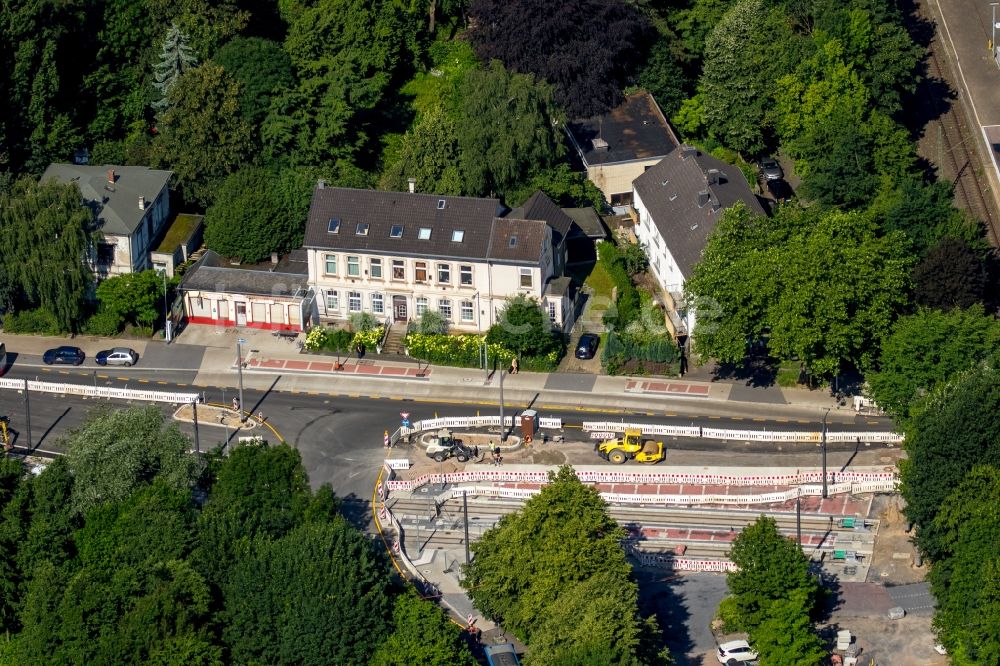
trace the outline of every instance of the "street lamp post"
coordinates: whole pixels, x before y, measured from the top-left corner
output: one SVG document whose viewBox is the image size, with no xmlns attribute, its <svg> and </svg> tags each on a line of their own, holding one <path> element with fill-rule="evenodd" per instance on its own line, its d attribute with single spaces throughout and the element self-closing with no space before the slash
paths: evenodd
<svg viewBox="0 0 1000 666">
<path fill-rule="evenodd" d="M 504 402 L 503 383 L 505 372 L 502 366 L 499 370 L 500 376 L 499 380 L 500 396 L 500 442 L 502 443 L 506 441 L 505 419 L 504 414 Z"/>
<path fill-rule="evenodd" d="M 828 498 L 827 474 L 827 419 L 831 408 L 826 408 L 822 425 L 822 496 L 823 500 Z"/>
<path fill-rule="evenodd" d="M 996 49 L 996 31 L 997 25 L 996 14 L 996 10 L 999 3 L 994 1 L 991 5 L 992 10 L 991 31 L 991 38 L 990 43 L 991 57 L 995 57 Z"/>
<path fill-rule="evenodd" d="M 477 335 L 480 339 L 481 348 L 480 361 L 484 370 L 484 386 L 488 381 L 488 375 L 487 348 L 485 340 L 482 338 L 481 327 L 481 318 L 480 295 L 478 290 L 474 295 L 476 302 L 476 313 Z"/>
<path fill-rule="evenodd" d="M 164 338 L 166 343 L 171 342 L 171 335 L 168 312 L 167 294 L 168 296 L 167 287 L 166 272 L 165 270 L 161 272 L 163 280 L 164 306 L 163 305 L 164 313 Z"/>
</svg>

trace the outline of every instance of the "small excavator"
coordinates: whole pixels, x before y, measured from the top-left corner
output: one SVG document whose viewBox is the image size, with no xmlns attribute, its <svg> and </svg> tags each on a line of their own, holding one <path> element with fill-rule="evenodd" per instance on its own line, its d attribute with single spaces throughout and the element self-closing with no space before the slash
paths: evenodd
<svg viewBox="0 0 1000 666">
<path fill-rule="evenodd" d="M 437 462 L 442 462 L 447 459 L 453 457 L 459 462 L 463 463 L 468 461 L 477 459 L 479 455 L 478 447 L 470 447 L 464 444 L 461 440 L 454 437 L 449 429 L 445 428 L 438 431 L 428 444 L 426 452 L 428 456 Z"/>
<path fill-rule="evenodd" d="M 644 463 L 653 464 L 660 462 L 665 458 L 664 443 L 650 440 L 643 440 L 641 431 L 637 429 L 626 429 L 624 437 L 604 441 L 595 445 L 595 451 L 603 458 L 615 464 L 622 464 L 631 459 Z"/>
</svg>

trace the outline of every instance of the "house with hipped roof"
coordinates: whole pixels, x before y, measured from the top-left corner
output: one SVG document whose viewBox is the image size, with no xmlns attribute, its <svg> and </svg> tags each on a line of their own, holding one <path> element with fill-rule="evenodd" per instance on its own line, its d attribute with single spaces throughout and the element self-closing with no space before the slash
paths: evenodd
<svg viewBox="0 0 1000 666">
<path fill-rule="evenodd" d="M 77 184 L 84 204 L 93 210 L 98 232 L 102 236 L 91 259 L 94 272 L 99 277 L 136 272 L 151 268 L 150 251 L 156 248 L 155 243 L 162 236 L 170 217 L 170 206 L 168 183 L 174 172 L 145 167 L 112 165 L 99 166 L 53 163 L 43 172 L 42 181 L 53 179 L 59 182 Z"/>
<path fill-rule="evenodd" d="M 682 145 L 634 180 L 632 203 L 636 237 L 646 250 L 651 270 L 664 292 L 667 302 L 667 325 L 679 340 L 685 340 L 694 329 L 696 314 L 684 301 L 684 285 L 700 259 L 709 237 L 724 211 L 740 202 L 756 215 L 766 215 L 765 211 L 740 169 L 690 146 Z"/>
</svg>

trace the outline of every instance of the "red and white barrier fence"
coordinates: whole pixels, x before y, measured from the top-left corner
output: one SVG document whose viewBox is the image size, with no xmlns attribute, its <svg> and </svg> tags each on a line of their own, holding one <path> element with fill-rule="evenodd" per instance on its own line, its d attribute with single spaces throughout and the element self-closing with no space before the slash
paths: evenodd
<svg viewBox="0 0 1000 666">
<path fill-rule="evenodd" d="M 660 435 L 743 441 L 778 442 L 807 442 L 818 443 L 822 441 L 822 433 L 809 431 L 780 431 L 727 429 L 690 426 L 672 426 L 657 424 L 650 424 L 601 421 L 582 422 L 582 430 L 587 431 L 599 431 L 603 433 L 621 433 L 628 429 L 638 429 L 645 435 Z M 827 442 L 898 443 L 903 442 L 903 436 L 893 432 L 869 432 L 865 431 L 845 432 L 833 432 L 827 431 Z"/>
<path fill-rule="evenodd" d="M 199 393 L 175 393 L 159 391 L 151 391 L 104 387 L 98 387 L 78 384 L 45 382 L 28 380 L 28 388 L 29 392 L 41 392 L 62 395 L 74 395 L 135 401 L 161 402 L 175 404 L 185 404 L 202 401 Z M 24 390 L 24 380 L 7 378 L 0 378 L 0 388 Z"/>
</svg>

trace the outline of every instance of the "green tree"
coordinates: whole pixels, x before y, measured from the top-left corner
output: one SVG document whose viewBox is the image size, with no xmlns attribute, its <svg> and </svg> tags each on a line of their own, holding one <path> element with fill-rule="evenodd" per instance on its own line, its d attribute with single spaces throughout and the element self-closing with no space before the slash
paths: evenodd
<svg viewBox="0 0 1000 666">
<path fill-rule="evenodd" d="M 520 205 L 537 191 L 541 190 L 561 207 L 593 207 L 599 212 L 604 212 L 608 206 L 603 194 L 586 176 L 584 172 L 574 170 L 570 165 L 563 162 L 552 167 L 536 173 L 524 185 L 507 191 L 505 197 L 509 205 Z"/>
<path fill-rule="evenodd" d="M 960 666 L 1000 662 L 1000 608 L 996 602 L 1000 597 L 1000 557 L 995 546 L 1000 538 L 1000 523 L 996 510 L 1000 503 L 1000 469 L 992 464 L 973 468 L 960 484 L 948 497 L 934 521 L 945 549 L 934 563 L 929 576 L 937 604 L 934 623 L 940 640 L 947 647 L 951 663 Z"/>
<path fill-rule="evenodd" d="M 223 67 L 240 85 L 240 107 L 243 118 L 254 127 L 259 126 L 267 114 L 271 100 L 294 86 L 295 80 L 292 70 L 291 59 L 278 43 L 258 37 L 239 37 L 223 45 L 212 58 L 215 63 Z"/>
<path fill-rule="evenodd" d="M 752 644 L 759 654 L 761 663 L 777 666 L 818 666 L 827 663 L 827 653 L 820 638 L 814 630 L 810 621 L 807 595 L 801 590 L 795 590 L 786 598 L 773 600 L 768 606 L 767 615 L 751 633 Z"/>
<path fill-rule="evenodd" d="M 541 357 L 558 350 L 561 344 L 561 339 L 536 300 L 522 296 L 518 296 L 507 303 L 498 315 L 498 320 L 489 330 L 486 338 L 488 343 L 500 345 L 514 352 L 520 357 Z"/>
<path fill-rule="evenodd" d="M 687 98 L 686 89 L 689 84 L 675 52 L 674 40 L 662 35 L 652 44 L 646 63 L 640 68 L 637 80 L 637 85 L 651 93 L 665 115 L 669 118 L 679 110 L 683 101 Z"/>
<path fill-rule="evenodd" d="M 467 194 L 481 196 L 490 193 L 503 193 L 528 178 L 532 172 L 552 166 L 564 148 L 554 132 L 558 119 L 552 106 L 552 88 L 528 75 L 510 74 L 495 60 L 488 69 L 468 71 L 459 87 L 458 141 L 461 150 L 460 163 Z"/>
<path fill-rule="evenodd" d="M 223 44 L 244 30 L 248 23 L 251 14 L 245 9 L 249 3 L 244 0 L 145 0 L 150 10 L 149 20 L 155 25 L 165 25 L 176 22 L 180 30 L 190 37 L 190 42 L 196 55 L 203 61 L 207 59 Z"/>
<path fill-rule="evenodd" d="M 418 598 L 414 592 L 403 592 L 394 599 L 392 614 L 392 633 L 375 647 L 368 666 L 409 666 L 413 664 L 432 666 L 473 666 L 477 663 L 462 640 L 461 631 L 436 604 Z"/>
<path fill-rule="evenodd" d="M 139 272 L 114 276 L 102 281 L 97 287 L 96 295 L 102 309 L 123 323 L 127 322 L 150 327 L 162 313 L 164 296 L 161 276 L 153 269 Z"/>
<path fill-rule="evenodd" d="M 917 525 L 917 544 L 923 553 L 936 562 L 951 547 L 942 526 L 934 520 L 947 501 L 948 496 L 974 467 L 983 464 L 993 464 L 1000 459 L 1000 369 L 983 365 L 954 376 L 945 386 L 941 386 L 920 405 L 906 431 L 905 448 L 908 458 L 900 461 L 901 491 L 907 503 L 904 513 Z"/>
<path fill-rule="evenodd" d="M 92 275 L 87 263 L 88 255 L 95 241 L 93 229 L 93 215 L 81 202 L 80 191 L 74 183 L 65 185 L 52 181 L 39 184 L 29 177 L 20 179 L 9 191 L 0 191 L 0 269 L 0 296 L 7 295 L 7 303 L 0 303 L 0 309 L 24 310 L 40 307 L 53 315 L 64 330 L 74 330 L 81 317 L 84 297 L 92 282 Z"/>
<path fill-rule="evenodd" d="M 287 168 L 278 171 L 257 167 L 247 167 L 228 176 L 219 187 L 213 205 L 208 208 L 205 218 L 205 244 L 223 256 L 251 263 L 263 260 L 273 252 L 282 254 L 301 246 L 310 199 L 315 180 L 307 169 Z"/>
<path fill-rule="evenodd" d="M 787 609 L 773 608 L 776 601 L 797 602 L 800 610 L 808 616 L 817 602 L 819 587 L 814 577 L 809 574 L 809 561 L 798 544 L 780 533 L 774 518 L 762 515 L 758 520 L 744 528 L 732 543 L 729 558 L 738 568 L 727 575 L 727 584 L 732 597 L 727 624 L 733 624 L 737 630 L 749 631 L 752 635 L 766 620 L 784 613 Z"/>
<path fill-rule="evenodd" d="M 239 115 L 240 86 L 219 66 L 207 64 L 190 70 L 181 76 L 167 94 L 169 106 L 161 116 L 160 133 L 153 145 L 153 158 L 157 165 L 173 170 L 186 199 L 204 206 L 213 200 L 216 189 L 223 178 L 246 163 L 251 151 L 251 127 Z"/>
<path fill-rule="evenodd" d="M 987 295 L 989 276 L 986 252 L 973 246 L 962 238 L 944 237 L 931 247 L 921 262 L 914 267 L 913 276 L 915 297 L 919 304 L 938 309 L 968 308 L 983 301 Z"/>
<path fill-rule="evenodd" d="M 172 23 L 164 38 L 158 61 L 154 65 L 154 88 L 158 95 L 158 99 L 153 103 L 153 107 L 161 112 L 170 106 L 169 93 L 183 74 L 188 71 L 195 68 L 199 63 L 193 49 L 189 46 L 187 35 L 180 30 L 176 23 Z"/>
<path fill-rule="evenodd" d="M 461 195 L 464 190 L 462 176 L 459 167 L 459 150 L 456 123 L 441 104 L 430 108 L 404 136 L 396 158 L 383 175 L 381 184 L 390 189 L 403 190 L 407 188 L 409 178 L 415 178 L 415 191 L 446 195 Z"/>
<path fill-rule="evenodd" d="M 912 176 L 899 179 L 893 188 L 882 190 L 869 209 L 885 232 L 902 231 L 911 241 L 916 252 L 923 257 L 931 247 L 947 237 L 972 241 L 976 239 L 977 231 L 976 226 L 968 222 L 961 212 L 954 205 L 954 191 L 950 183 L 942 181 L 926 184 L 919 178 Z"/>
<path fill-rule="evenodd" d="M 223 586 L 225 624 L 222 634 L 235 663 L 250 663 L 324 665 L 332 663 L 366 663 L 373 648 L 386 636 L 389 616 L 388 573 L 384 560 L 376 555 L 372 542 L 338 516 L 328 523 L 305 524 L 274 541 L 261 539 L 250 545 L 249 552 L 240 554 Z"/>
<path fill-rule="evenodd" d="M 74 510 L 82 513 L 103 503 L 120 501 L 140 487 L 159 477 L 174 489 L 189 489 L 195 480 L 198 469 L 198 461 L 187 453 L 191 445 L 175 424 L 167 424 L 161 410 L 154 406 L 112 411 L 95 411 L 83 426 L 71 433 L 66 440 L 66 457 L 75 479 L 72 501 Z"/>
<path fill-rule="evenodd" d="M 557 651 L 560 637 L 583 640 L 585 631 L 587 646 L 612 646 L 618 663 L 630 663 L 643 649 L 644 637 L 656 634 L 640 619 L 635 605 L 636 583 L 630 579 L 630 567 L 620 544 L 624 531 L 608 516 L 606 506 L 595 488 L 582 484 L 569 466 L 564 466 L 556 473 L 550 473 L 550 482 L 517 513 L 507 515 L 471 547 L 476 557 L 465 568 L 462 584 L 478 609 L 488 617 L 495 618 L 530 645 L 536 640 L 549 655 Z M 576 620 L 556 626 L 546 620 L 551 612 L 564 620 L 576 612 Z M 594 595 L 599 595 L 600 602 L 590 606 Z M 580 614 L 585 614 L 584 626 L 579 628 Z M 603 616 L 601 610 L 615 610 Z"/>
<path fill-rule="evenodd" d="M 980 304 L 966 310 L 955 310 L 947 313 L 936 310 L 923 309 L 912 315 L 900 318 L 883 344 L 878 371 L 867 375 L 872 397 L 879 405 L 905 424 L 908 420 L 911 406 L 923 397 L 930 394 L 954 375 L 975 366 L 1000 350 L 1000 321 L 985 312 Z"/>
</svg>

